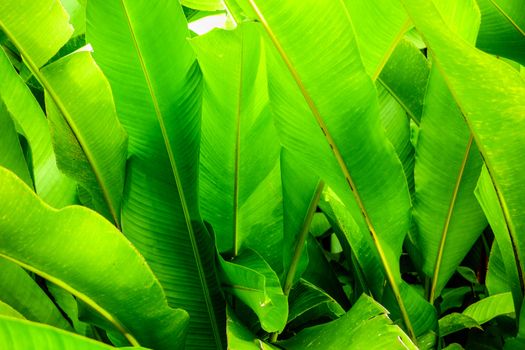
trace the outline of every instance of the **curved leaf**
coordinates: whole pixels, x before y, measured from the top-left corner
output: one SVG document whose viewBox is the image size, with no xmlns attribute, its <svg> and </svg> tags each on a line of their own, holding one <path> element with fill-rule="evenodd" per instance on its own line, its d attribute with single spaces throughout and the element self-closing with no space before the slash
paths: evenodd
<svg viewBox="0 0 525 350">
<path fill-rule="evenodd" d="M 514 305 L 511 293 L 503 293 L 490 296 L 468 306 L 463 312 L 463 314 L 473 319 L 480 324 L 482 324 L 498 316 L 512 314 L 514 311 Z"/>
<path fill-rule="evenodd" d="M 525 12 L 525 3 L 520 0 L 477 0 L 481 11 L 482 19 L 479 36 L 476 44 L 479 48 L 492 54 L 509 58 L 525 66 L 525 19 L 523 15 Z"/>
<path fill-rule="evenodd" d="M 0 316 L 0 347 L 12 350 L 40 349 L 43 350 L 106 350 L 117 349 L 113 347 L 94 340 L 48 326 L 23 320 L 12 319 Z M 141 347 L 135 347 L 132 349 L 143 350 L 147 350 Z"/>
<path fill-rule="evenodd" d="M 228 349 L 233 350 L 276 350 L 277 348 L 262 341 L 254 336 L 249 330 L 245 328 L 236 316 L 232 310 L 228 308 L 227 311 L 227 329 Z"/>
<path fill-rule="evenodd" d="M 213 11 L 222 10 L 224 9 L 224 5 L 222 1 L 220 0 L 181 0 L 181 4 L 187 7 L 198 10 L 205 11 Z"/>
<path fill-rule="evenodd" d="M 0 300 L 8 304 L 21 314 L 28 320 L 44 323 L 67 330 L 72 330 L 71 326 L 62 315 L 53 302 L 38 285 L 22 268 L 7 260 L 0 258 L 0 271 L 2 277 L 0 281 Z"/>
<path fill-rule="evenodd" d="M 47 120 L 41 108 L 29 89 L 15 70 L 4 51 L 0 47 L 0 97 L 4 102 L 14 121 L 19 125 L 31 148 L 34 183 L 36 191 L 42 199 L 51 205 L 59 208 L 74 203 L 76 195 L 76 184 L 58 170 L 50 136 Z"/>
<path fill-rule="evenodd" d="M 410 339 L 398 326 L 394 325 L 387 315 L 387 311 L 370 297 L 363 295 L 346 314 L 339 319 L 323 325 L 308 328 L 300 332 L 295 336 L 288 340 L 277 343 L 290 350 L 297 349 L 331 350 L 344 349 L 417 349 Z"/>
<path fill-rule="evenodd" d="M 211 239 L 200 218 L 198 204 L 198 175 L 201 103 L 201 74 L 187 39 L 190 33 L 179 1 L 163 0 L 154 2 L 121 0 L 117 1 L 94 0 L 87 3 L 87 39 L 93 45 L 95 58 L 110 82 L 119 118 L 129 135 L 129 151 L 133 159 L 128 164 L 127 182 L 122 213 L 123 232 L 138 248 L 151 266 L 166 291 L 170 305 L 183 308 L 189 312 L 191 318 L 186 345 L 188 349 L 214 349 L 223 347 L 224 306 L 214 269 L 214 250 Z"/>
<path fill-rule="evenodd" d="M 417 28 L 421 33 L 440 72 L 466 120 L 468 126 L 488 168 L 488 172 L 497 192 L 497 197 L 510 233 L 514 255 L 518 261 L 520 280 L 522 282 L 525 269 L 525 241 L 522 234 L 525 230 L 525 212 L 522 205 L 525 197 L 525 188 L 522 184 L 523 173 L 525 173 L 525 120 L 522 116 L 525 112 L 525 82 L 517 71 L 507 64 L 474 48 L 465 41 L 459 39 L 448 27 L 431 1 L 425 0 L 402 0 Z"/>
<path fill-rule="evenodd" d="M 185 327 L 188 321 L 187 313 L 182 310 L 174 310 L 167 306 L 165 296 L 160 285 L 142 257 L 114 226 L 90 210 L 80 207 L 68 207 L 58 211 L 51 208 L 38 199 L 18 178 L 4 168 L 0 168 L 0 192 L 3 198 L 0 202 L 0 256 L 8 259 L 62 287 L 93 308 L 124 334 L 130 342 L 137 344 L 137 341 L 145 345 L 161 349 L 174 349 L 183 346 Z M 48 254 L 50 247 L 54 247 L 52 255 Z"/>
</svg>

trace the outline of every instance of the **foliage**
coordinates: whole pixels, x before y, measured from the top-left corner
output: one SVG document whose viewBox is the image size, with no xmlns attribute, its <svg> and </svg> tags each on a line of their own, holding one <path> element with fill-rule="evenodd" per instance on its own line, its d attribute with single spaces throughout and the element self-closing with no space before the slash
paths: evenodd
<svg viewBox="0 0 525 350">
<path fill-rule="evenodd" d="M 525 3 L 520 0 L 398 0 L 394 1 L 162 0 L 155 1 L 53 0 L 3 0 L 0 4 L 0 349 L 349 349 L 518 348 L 525 343 L 525 206 Z"/>
</svg>

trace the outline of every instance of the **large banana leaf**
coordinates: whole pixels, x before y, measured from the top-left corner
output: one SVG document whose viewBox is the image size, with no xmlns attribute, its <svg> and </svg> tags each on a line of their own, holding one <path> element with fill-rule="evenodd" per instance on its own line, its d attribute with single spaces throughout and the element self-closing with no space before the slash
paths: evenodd
<svg viewBox="0 0 525 350">
<path fill-rule="evenodd" d="M 20 128 L 31 148 L 33 175 L 36 192 L 49 204 L 56 207 L 61 207 L 73 203 L 76 195 L 76 186 L 74 182 L 60 172 L 57 167 L 48 126 L 45 115 L 34 97 L 19 75 L 15 71 L 3 49 L 0 47 L 0 96 L 14 120 Z"/>
<path fill-rule="evenodd" d="M 509 58 L 525 66 L 525 3 L 521 0 L 477 0 L 481 11 L 482 18 L 479 36 L 476 45 L 481 49 L 492 54 Z"/>
<path fill-rule="evenodd" d="M 73 329 L 57 308 L 42 289 L 38 285 L 22 268 L 7 260 L 0 258 L 0 271 L 2 278 L 0 281 L 0 300 L 6 303 L 23 315 L 26 319 L 47 324 L 67 330 Z"/>
<path fill-rule="evenodd" d="M 410 339 L 397 325 L 393 325 L 391 320 L 387 317 L 387 310 L 368 296 L 362 295 L 361 297 L 347 313 L 339 319 L 329 323 L 305 329 L 289 340 L 278 343 L 288 350 L 298 349 L 327 350 L 350 349 L 417 349 Z"/>
<path fill-rule="evenodd" d="M 341 3 L 312 1 L 251 1 L 247 4 L 256 14 L 268 36 L 269 48 L 270 98 L 284 147 L 293 153 L 341 196 L 355 217 L 361 231 L 372 233 L 367 238 L 370 248 L 377 251 L 387 279 L 396 296 L 408 328 L 413 333 L 398 287 L 401 280 L 398 264 L 403 239 L 408 229 L 410 200 L 403 169 L 381 125 L 376 93 L 372 82 L 363 68 L 350 21 Z"/>
<path fill-rule="evenodd" d="M 67 56 L 43 68 L 39 76 L 44 84 L 46 92 L 45 98 L 47 114 L 50 124 L 58 166 L 66 174 L 77 181 L 90 194 L 89 202 L 91 207 L 119 226 L 120 220 L 120 209 L 124 184 L 124 173 L 127 154 L 127 136 L 117 118 L 110 87 L 100 69 L 95 63 L 89 52 L 81 51 Z M 76 102 L 83 101 L 82 105 Z"/>
<path fill-rule="evenodd" d="M 416 149 L 415 179 L 416 189 L 414 205 L 414 218 L 418 228 L 414 236 L 414 243 L 422 257 L 422 269 L 426 275 L 432 279 L 429 294 L 430 303 L 436 299 L 486 225 L 486 219 L 473 193 L 481 170 L 482 160 L 457 105 L 437 67 L 433 66 L 430 74 Z M 441 14 L 451 29 L 471 43 L 474 43 L 479 25 L 479 13 L 474 0 L 460 2 L 454 1 L 440 1 Z"/>
<path fill-rule="evenodd" d="M 129 164 L 122 216 L 123 231 L 144 255 L 166 291 L 170 305 L 186 309 L 191 316 L 187 343 L 187 349 L 222 348 L 223 311 L 224 307 L 214 270 L 214 250 L 211 239 L 203 225 L 199 214 L 197 181 L 198 175 L 201 99 L 201 74 L 187 39 L 189 35 L 183 11 L 178 1 L 116 1 L 94 0 L 87 3 L 87 38 L 94 48 L 95 57 L 110 82 L 119 118 L 129 134 L 129 150 L 133 159 Z"/>
<path fill-rule="evenodd" d="M 28 185 L 33 188 L 33 182 L 29 173 L 25 158 L 19 141 L 19 137 L 16 131 L 15 126 L 4 104 L 0 101 L 0 148 L 3 152 L 0 152 L 0 166 L 10 169 L 12 171 Z"/>
<path fill-rule="evenodd" d="M 262 55 L 260 35 L 254 23 L 246 23 L 231 31 L 217 30 L 191 40 L 203 73 L 204 80 L 200 179 L 199 194 L 203 199 L 200 204 L 203 218 L 213 226 L 219 251 L 235 256 L 246 244 L 247 235 L 264 235 L 269 242 L 276 243 L 275 250 L 282 234 L 282 229 L 275 232 L 263 231 L 255 231 L 249 227 L 262 228 L 270 222 L 278 222 L 282 226 L 280 215 L 265 216 L 261 213 L 247 212 L 248 208 L 261 208 L 267 198 L 253 195 L 278 162 L 280 146 L 268 106 L 266 72 Z M 279 198 L 275 198 L 275 202 L 279 203 Z M 247 220 L 254 216 L 256 220 Z"/>
<path fill-rule="evenodd" d="M 134 345 L 141 344 L 159 349 L 174 349 L 183 347 L 188 315 L 182 310 L 174 310 L 168 306 L 162 288 L 143 258 L 115 227 L 91 210 L 80 207 L 70 207 L 57 211 L 46 205 L 19 179 L 15 175 L 4 168 L 0 168 L 0 192 L 2 196 L 0 203 L 0 256 L 6 258 L 62 287 L 90 306 L 124 335 Z"/>
<path fill-rule="evenodd" d="M 64 331 L 45 325 L 34 323 L 29 321 L 21 320 L 0 316 L 0 347 L 5 349 L 16 350 L 38 349 L 41 350 L 109 350 L 117 348 L 75 334 Z M 133 349 L 140 350 L 147 350 L 146 348 L 138 347 L 133 347 Z"/>
<path fill-rule="evenodd" d="M 67 21 L 68 16 L 57 0 L 41 0 L 37 1 L 5 1 L 0 9 L 0 27 L 20 52 L 30 70 L 41 83 L 46 93 L 46 103 L 52 124 L 60 123 L 62 127 L 53 131 L 57 138 L 54 145 L 59 157 L 58 164 L 67 174 L 75 176 L 90 194 L 95 208 L 119 225 L 120 208 L 124 178 L 124 168 L 126 153 L 126 137 L 117 120 L 108 84 L 99 69 L 85 52 L 66 57 L 40 71 L 41 66 L 58 50 L 71 35 L 71 27 Z M 97 123 L 92 122 L 94 115 L 102 119 Z M 85 102 L 81 105 L 77 103 L 79 99 Z M 27 19 L 23 21 L 15 20 L 22 17 Z M 64 142 L 67 137 L 69 142 Z"/>
<path fill-rule="evenodd" d="M 523 234 L 525 230 L 525 212 L 523 208 L 523 198 L 525 198 L 525 188 L 523 184 L 523 175 L 525 171 L 525 135 L 522 131 L 525 127 L 525 82 L 517 71 L 507 64 L 476 49 L 466 41 L 459 39 L 443 20 L 435 6 L 429 0 L 402 0 L 417 28 L 421 33 L 429 48 L 434 62 L 437 66 L 462 113 L 487 166 L 488 173 L 496 189 L 497 197 L 510 233 L 513 252 L 518 262 L 518 272 L 522 277 L 525 266 L 525 242 Z"/>
<path fill-rule="evenodd" d="M 401 39 L 409 28 L 410 22 L 406 13 L 403 7 L 399 1 L 380 1 L 358 0 L 343 0 L 348 15 L 352 22 L 361 57 L 367 73 L 372 77 L 372 80 L 376 80 Z"/>
<path fill-rule="evenodd" d="M 487 297 L 475 303 L 468 306 L 463 312 L 463 314 L 468 316 L 475 320 L 480 324 L 482 324 L 498 316 L 512 314 L 514 311 L 513 299 L 511 293 L 502 293 Z"/>
</svg>

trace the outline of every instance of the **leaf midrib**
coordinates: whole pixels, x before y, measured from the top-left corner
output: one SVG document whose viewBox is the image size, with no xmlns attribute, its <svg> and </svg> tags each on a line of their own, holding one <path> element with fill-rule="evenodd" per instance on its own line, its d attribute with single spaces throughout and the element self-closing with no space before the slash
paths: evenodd
<svg viewBox="0 0 525 350">
<path fill-rule="evenodd" d="M 449 226 L 452 219 L 458 194 L 466 167 L 468 160 L 473 140 L 473 135 L 470 133 L 466 148 L 458 174 L 456 180 L 450 201 L 442 232 L 435 264 L 434 273 L 433 275 L 429 299 L 430 303 L 434 303 L 436 289 L 443 259 L 444 251 L 447 239 L 448 238 Z"/>
<path fill-rule="evenodd" d="M 167 131 L 165 127 L 162 113 L 143 57 L 132 25 L 130 16 L 124 0 L 120 0 L 132 41 L 136 51 L 137 57 L 140 63 L 142 72 L 144 76 L 154 108 L 157 119 L 159 124 L 172 170 L 185 220 L 196 264 L 209 318 L 215 341 L 218 349 L 222 349 L 222 343 L 215 315 L 212 301 L 199 251 L 186 200 L 183 190 L 180 177 Z"/>
<path fill-rule="evenodd" d="M 62 280 L 51 275 L 31 265 L 5 254 L 0 252 L 0 257 L 4 258 L 42 277 L 63 289 L 75 296 L 98 313 L 109 322 L 129 341 L 132 346 L 140 346 L 139 342 L 135 338 L 118 319 L 85 294 L 79 291 Z"/>
<path fill-rule="evenodd" d="M 47 91 L 63 116 L 66 123 L 71 130 L 81 149 L 85 155 L 98 183 L 113 220 L 116 227 L 120 229 L 120 225 L 115 207 L 108 190 L 106 187 L 94 157 L 86 146 L 86 142 L 77 128 L 69 112 L 58 95 L 32 59 L 3 23 L 0 20 L 0 26 L 6 35 L 20 52 L 21 55 L 33 73 Z"/>
<path fill-rule="evenodd" d="M 525 37 L 525 31 L 521 28 L 519 26 L 500 6 L 493 0 L 488 0 L 505 19 L 518 31 L 521 35 Z"/>
<path fill-rule="evenodd" d="M 379 255 L 388 280 L 390 284 L 403 317 L 404 322 L 409 332 L 412 339 L 416 339 L 415 333 L 413 329 L 396 281 L 387 260 L 386 255 L 378 239 L 377 234 L 352 178 L 339 150 L 315 104 L 290 59 L 287 55 L 276 36 L 271 29 L 268 23 L 260 10 L 253 0 L 248 0 L 259 19 L 294 79 L 311 111 L 323 133 L 332 151 L 350 189 L 353 194 L 368 227 Z"/>
</svg>

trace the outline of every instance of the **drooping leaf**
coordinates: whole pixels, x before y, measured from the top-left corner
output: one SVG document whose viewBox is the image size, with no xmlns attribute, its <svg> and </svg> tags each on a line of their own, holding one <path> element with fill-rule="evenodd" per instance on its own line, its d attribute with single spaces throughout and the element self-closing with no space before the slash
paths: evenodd
<svg viewBox="0 0 525 350">
<path fill-rule="evenodd" d="M 110 350 L 115 348 L 106 344 L 72 333 L 57 329 L 49 326 L 28 321 L 9 318 L 0 315 L 0 347 L 7 349 L 14 350 L 40 349 L 45 350 Z M 142 350 L 148 349 L 141 347 L 133 347 L 133 349 Z"/>
<path fill-rule="evenodd" d="M 283 330 L 286 324 L 288 313 L 287 297 L 283 293 L 279 279 L 276 274 L 257 252 L 247 248 L 231 261 L 226 261 L 222 259 L 220 263 L 223 274 L 223 289 L 229 292 L 237 297 L 252 309 L 257 315 L 261 323 L 262 328 L 267 332 L 279 332 Z"/>
<path fill-rule="evenodd" d="M 77 181 L 90 194 L 92 207 L 119 226 L 122 195 L 124 184 L 124 172 L 127 153 L 127 135 L 118 121 L 109 84 L 89 53 L 82 51 L 67 56 L 43 68 L 40 76 L 45 82 L 47 115 L 49 119 L 58 166 L 66 174 Z M 76 101 L 84 101 L 78 105 Z"/>
<path fill-rule="evenodd" d="M 468 306 L 463 312 L 463 314 L 470 317 L 480 324 L 482 324 L 498 316 L 512 314 L 514 311 L 514 306 L 511 292 L 504 293 L 490 296 Z"/>
<path fill-rule="evenodd" d="M 482 160 L 468 128 L 454 99 L 449 91 L 445 81 L 435 64 L 431 69 L 425 101 L 425 106 L 421 120 L 416 151 L 415 177 L 416 191 L 413 208 L 415 221 L 418 228 L 414 236 L 414 243 L 424 259 L 422 269 L 431 280 L 429 301 L 434 301 L 477 239 L 486 224 L 486 220 L 473 192 L 481 170 Z M 448 26 L 460 36 L 473 43 L 479 26 L 479 15 L 474 0 L 460 2 L 452 1 L 441 1 L 439 9 Z"/>
<path fill-rule="evenodd" d="M 239 319 L 235 316 L 234 312 L 229 308 L 227 310 L 227 329 L 228 349 L 235 350 L 276 350 L 277 348 L 258 339 L 247 329 L 243 326 Z"/>
<path fill-rule="evenodd" d="M 33 182 L 30 175 L 19 140 L 19 137 L 16 131 L 15 126 L 3 102 L 0 99 L 0 149 L 2 150 L 0 153 L 0 165 L 11 170 L 29 186 L 33 188 Z"/>
<path fill-rule="evenodd" d="M 502 209 L 504 218 L 508 226 L 514 253 L 518 261 L 520 276 L 525 270 L 525 242 L 521 233 L 525 231 L 525 213 L 522 209 L 525 188 L 522 184 L 522 175 L 525 171 L 525 135 L 522 131 L 525 127 L 525 119 L 521 117 L 525 112 L 525 82 L 511 66 L 475 48 L 467 42 L 459 39 L 443 20 L 435 6 L 429 0 L 402 0 L 406 7 L 416 27 L 421 33 L 437 66 L 462 113 L 487 166 L 488 172 L 497 192 L 497 198 Z"/>
<path fill-rule="evenodd" d="M 300 332 L 295 336 L 288 340 L 277 343 L 288 349 L 312 349 L 316 350 L 357 349 L 417 349 L 410 339 L 398 326 L 394 325 L 388 317 L 385 309 L 371 298 L 364 294 L 353 307 L 343 316 L 339 319 L 325 324 L 308 328 Z"/>
<path fill-rule="evenodd" d="M 520 0 L 477 0 L 481 11 L 482 18 L 479 36 L 476 45 L 481 49 L 495 55 L 506 57 L 525 65 L 525 19 L 523 15 L 525 12 L 525 3 Z"/>
<path fill-rule="evenodd" d="M 211 238 L 202 223 L 199 212 L 197 180 L 198 176 L 202 78 L 187 38 L 189 34 L 186 20 L 179 2 L 168 0 L 157 1 L 153 4 L 148 1 L 131 1 L 109 2 L 102 0 L 88 1 L 87 14 L 87 37 L 94 49 L 94 56 L 111 85 L 119 118 L 129 135 L 129 152 L 132 158 L 129 162 L 122 214 L 123 231 L 145 257 L 165 289 L 170 305 L 183 308 L 191 315 L 186 348 L 191 349 L 210 349 L 223 348 L 224 306 L 214 268 L 214 249 Z"/>
<path fill-rule="evenodd" d="M 247 235 L 265 235 L 268 241 L 274 241 L 277 245 L 283 232 L 255 231 L 248 227 L 263 227 L 269 223 L 282 221 L 280 216 L 266 216 L 261 213 L 247 212 L 248 208 L 263 208 L 265 198 L 254 194 L 279 160 L 279 143 L 268 106 L 267 85 L 261 46 L 260 35 L 254 23 L 246 23 L 231 31 L 217 30 L 191 40 L 203 73 L 204 82 L 200 178 L 199 191 L 203 219 L 207 221 L 213 226 L 219 251 L 235 256 L 240 249 L 247 244 Z M 253 216 L 257 220 L 247 220 Z"/>
<path fill-rule="evenodd" d="M 0 272 L 2 277 L 0 280 L 0 300 L 8 304 L 27 319 L 33 321 L 47 324 L 70 331 L 72 328 L 57 308 L 35 281 L 22 268 L 7 260 L 0 258 Z"/>
<path fill-rule="evenodd" d="M 38 103 L 11 64 L 4 50 L 0 47 L 0 97 L 25 136 L 30 146 L 35 189 L 41 198 L 51 205 L 59 208 L 74 202 L 76 191 L 76 184 L 58 170 L 47 123 L 46 118 Z"/>
<path fill-rule="evenodd" d="M 0 167 L 0 192 L 2 196 L 0 203 L 0 255 L 62 287 L 93 308 L 125 335 L 128 340 L 135 345 L 139 343 L 160 349 L 169 349 L 180 348 L 183 344 L 188 317 L 186 312 L 169 308 L 164 294 L 157 280 L 142 257 L 114 226 L 92 211 L 81 207 L 68 207 L 58 211 L 51 208 L 44 203 L 12 173 Z M 52 255 L 48 254 L 50 247 L 54 247 Z"/>
</svg>

